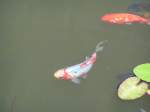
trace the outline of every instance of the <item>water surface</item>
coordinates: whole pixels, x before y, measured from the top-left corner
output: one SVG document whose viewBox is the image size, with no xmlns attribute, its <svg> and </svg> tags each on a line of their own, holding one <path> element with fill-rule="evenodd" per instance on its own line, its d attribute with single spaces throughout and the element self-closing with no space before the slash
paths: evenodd
<svg viewBox="0 0 150 112">
<path fill-rule="evenodd" d="M 47 1 L 33 0 L 19 0 L 21 1 L 2 0 L 0 3 L 0 13 L 1 17 L 0 22 L 0 46 L 1 54 L 0 58 L 1 62 L 0 85 L 1 90 L 0 95 L 0 111 L 3 112 L 76 112 L 137 112 L 141 108 L 150 111 L 150 97 L 146 96 L 134 101 L 122 101 L 117 96 L 117 92 L 118 76 L 132 70 L 133 67 L 141 63 L 150 62 L 150 40 L 149 36 L 150 32 L 150 26 L 141 24 L 125 25 L 113 25 L 105 23 L 99 20 L 99 17 L 110 12 L 126 12 L 128 5 L 132 3 L 132 0 L 124 0 L 126 1 L 114 0 L 111 2 L 104 0 L 51 0 Z M 76 85 L 70 82 L 57 80 L 53 77 L 53 73 L 58 69 L 67 66 L 78 63 L 84 60 L 86 56 L 90 55 L 93 51 L 97 43 L 103 40 L 108 40 L 108 44 L 105 46 L 104 51 L 98 54 L 97 62 L 89 73 L 88 79 L 81 81 L 81 85 Z"/>
</svg>

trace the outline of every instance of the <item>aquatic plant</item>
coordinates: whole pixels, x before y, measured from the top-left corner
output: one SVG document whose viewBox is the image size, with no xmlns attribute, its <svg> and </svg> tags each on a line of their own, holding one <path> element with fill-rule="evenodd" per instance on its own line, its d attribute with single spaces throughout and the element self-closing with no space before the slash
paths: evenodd
<svg viewBox="0 0 150 112">
<path fill-rule="evenodd" d="M 144 63 L 146 64 L 141 64 L 137 66 L 133 69 L 134 74 L 139 78 L 142 80 L 147 81 L 145 82 L 150 82 L 150 63 Z"/>
<path fill-rule="evenodd" d="M 137 77 L 130 77 L 128 78 L 120 84 L 119 88 L 118 89 L 118 97 L 123 100 L 132 100 L 142 97 L 147 92 L 148 88 L 148 84 L 145 82 L 141 82 L 141 80 Z"/>
</svg>

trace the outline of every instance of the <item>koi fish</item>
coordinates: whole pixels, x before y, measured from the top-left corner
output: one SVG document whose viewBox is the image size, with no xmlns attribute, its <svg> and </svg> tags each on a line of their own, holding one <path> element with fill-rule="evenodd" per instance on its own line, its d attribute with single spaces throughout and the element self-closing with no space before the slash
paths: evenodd
<svg viewBox="0 0 150 112">
<path fill-rule="evenodd" d="M 101 20 L 105 22 L 113 23 L 118 24 L 125 24 L 138 23 L 142 23 L 150 25 L 150 20 L 140 16 L 132 14 L 126 13 L 109 13 L 111 14 L 107 14 L 101 17 Z"/>
<path fill-rule="evenodd" d="M 101 42 L 97 44 L 95 51 L 89 58 L 87 57 L 86 56 L 86 60 L 82 62 L 79 64 L 78 64 L 64 68 L 58 70 L 54 73 L 54 77 L 58 79 L 65 80 L 70 80 L 75 83 L 78 84 L 80 84 L 80 78 L 81 78 L 85 79 L 87 76 L 87 74 L 91 69 L 96 61 L 97 56 L 97 52 L 103 51 L 103 47 L 102 45 L 106 42 L 108 41 L 106 39 L 105 41 L 101 41 Z"/>
</svg>

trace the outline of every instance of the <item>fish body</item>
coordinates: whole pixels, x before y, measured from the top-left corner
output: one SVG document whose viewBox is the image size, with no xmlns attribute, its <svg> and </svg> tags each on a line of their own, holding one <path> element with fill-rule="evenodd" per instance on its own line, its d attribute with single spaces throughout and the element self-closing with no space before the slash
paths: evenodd
<svg viewBox="0 0 150 112">
<path fill-rule="evenodd" d="M 80 78 L 81 78 L 85 79 L 87 76 L 87 74 L 91 69 L 96 61 L 97 56 L 97 52 L 103 51 L 104 46 L 102 45 L 108 41 L 106 40 L 99 42 L 96 46 L 94 53 L 89 57 L 86 57 L 85 61 L 82 62 L 78 64 L 76 64 L 72 66 L 66 67 L 58 70 L 54 73 L 54 77 L 58 79 L 65 80 L 70 80 L 75 83 L 78 84 L 80 84 Z"/>
<path fill-rule="evenodd" d="M 124 24 L 139 23 L 150 24 L 150 20 L 140 16 L 132 14 L 126 13 L 109 13 L 111 14 L 107 14 L 101 17 L 101 20 L 105 22 L 113 23 L 118 24 Z"/>
<path fill-rule="evenodd" d="M 66 80 L 70 80 L 74 82 L 75 83 L 79 84 L 80 82 L 80 78 L 79 80 L 80 76 L 82 78 L 86 78 L 87 76 L 87 74 L 91 69 L 93 65 L 96 61 L 96 52 L 95 52 L 90 56 L 92 57 L 88 58 L 84 61 L 82 63 L 67 67 L 59 70 L 55 72 L 54 76 L 58 79 Z"/>
</svg>

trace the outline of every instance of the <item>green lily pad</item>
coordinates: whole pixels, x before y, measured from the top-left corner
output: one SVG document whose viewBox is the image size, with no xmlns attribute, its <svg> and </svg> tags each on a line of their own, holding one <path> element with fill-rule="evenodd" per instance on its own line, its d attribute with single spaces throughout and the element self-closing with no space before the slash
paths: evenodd
<svg viewBox="0 0 150 112">
<path fill-rule="evenodd" d="M 120 84 L 119 88 L 118 89 L 118 97 L 123 100 L 132 100 L 142 97 L 147 92 L 148 88 L 148 84 L 145 82 L 140 82 L 140 79 L 137 77 L 130 77 L 128 78 Z"/>
<path fill-rule="evenodd" d="M 144 63 L 146 64 L 142 64 L 137 66 L 133 69 L 134 74 L 139 78 L 142 80 L 149 82 L 150 82 L 150 63 Z"/>
</svg>

